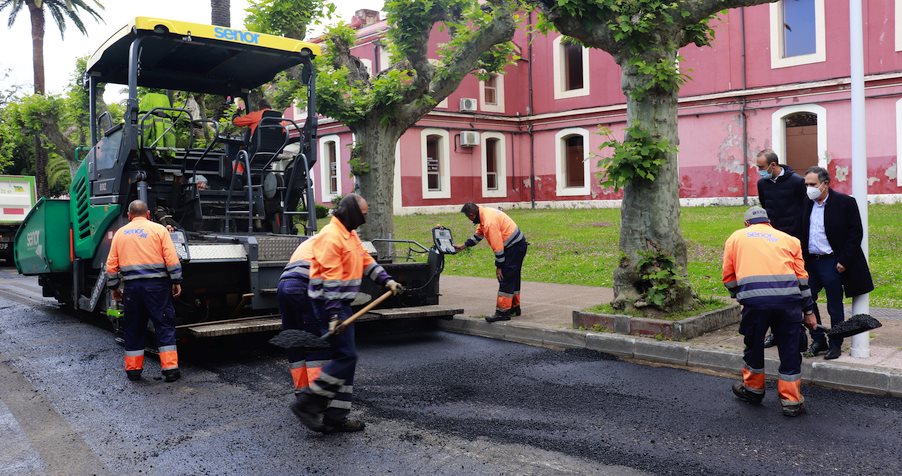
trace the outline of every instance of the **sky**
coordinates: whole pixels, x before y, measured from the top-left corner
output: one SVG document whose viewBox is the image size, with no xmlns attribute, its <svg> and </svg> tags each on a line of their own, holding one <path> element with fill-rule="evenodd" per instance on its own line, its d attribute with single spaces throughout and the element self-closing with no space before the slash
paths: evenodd
<svg viewBox="0 0 902 476">
<path fill-rule="evenodd" d="M 44 47 L 45 77 L 47 92 L 51 94 L 63 93 L 78 57 L 91 55 L 108 38 L 135 17 L 146 16 L 209 24 L 210 20 L 210 0 L 100 0 L 105 7 L 100 13 L 104 22 L 96 22 L 83 17 L 88 35 L 83 35 L 71 24 L 67 25 L 64 38 L 60 38 L 59 30 L 50 15 L 46 15 Z M 8 10 L 0 11 L 0 45 L 4 45 L 4 51 L 0 58 L 0 90 L 4 90 L 14 84 L 23 85 L 26 93 L 30 93 L 33 89 L 32 51 L 30 30 L 31 26 L 27 8 L 23 8 L 18 15 L 12 29 L 7 29 Z M 363 8 L 376 9 L 382 6 L 383 0 L 333 0 L 337 7 L 336 19 L 349 21 L 354 11 Z M 231 26 L 242 29 L 248 0 L 231 0 Z M 120 100 L 119 88 L 108 88 L 105 98 L 107 102 Z M 8 71 L 9 77 L 2 79 Z"/>
</svg>

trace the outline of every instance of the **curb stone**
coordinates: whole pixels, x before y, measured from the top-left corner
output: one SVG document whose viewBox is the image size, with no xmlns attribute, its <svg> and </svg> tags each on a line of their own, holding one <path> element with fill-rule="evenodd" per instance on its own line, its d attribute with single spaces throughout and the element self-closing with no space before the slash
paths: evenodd
<svg viewBox="0 0 902 476">
<path fill-rule="evenodd" d="M 722 371 L 738 374 L 744 364 L 741 352 L 714 349 L 694 348 L 684 343 L 655 341 L 650 339 L 619 334 L 526 326 L 510 323 L 487 323 L 473 317 L 457 317 L 449 321 L 439 321 L 440 329 L 450 332 L 516 342 L 536 346 L 554 346 L 572 348 L 584 348 L 625 358 L 634 358 L 647 361 L 678 365 L 691 369 L 695 367 Z M 902 397 L 902 374 L 889 371 L 847 366 L 807 359 L 802 360 L 803 382 L 882 395 Z M 779 359 L 765 358 L 766 376 L 775 377 L 778 373 Z"/>
</svg>

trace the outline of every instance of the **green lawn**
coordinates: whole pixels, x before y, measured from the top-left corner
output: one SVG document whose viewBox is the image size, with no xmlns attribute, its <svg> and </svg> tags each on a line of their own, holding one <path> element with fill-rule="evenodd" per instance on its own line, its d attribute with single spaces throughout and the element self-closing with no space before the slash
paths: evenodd
<svg viewBox="0 0 902 476">
<path fill-rule="evenodd" d="M 531 243 L 523 271 L 523 280 L 608 287 L 612 287 L 613 270 L 617 263 L 620 215 L 618 209 L 510 210 L 510 214 Z M 729 295 L 721 283 L 721 268 L 722 246 L 729 234 L 742 226 L 743 207 L 682 207 L 682 230 L 687 241 L 689 275 L 692 286 L 700 296 Z M 902 205 L 872 205 L 869 209 L 870 233 L 870 264 L 877 289 L 871 295 L 871 306 L 902 308 L 902 258 Z M 473 233 L 474 227 L 461 213 L 450 214 L 395 216 L 395 237 L 416 240 L 424 244 L 431 243 L 430 229 L 438 223 L 451 228 L 457 243 L 461 243 Z M 445 274 L 494 278 L 493 256 L 488 246 L 482 243 L 476 247 L 446 260 Z"/>
</svg>

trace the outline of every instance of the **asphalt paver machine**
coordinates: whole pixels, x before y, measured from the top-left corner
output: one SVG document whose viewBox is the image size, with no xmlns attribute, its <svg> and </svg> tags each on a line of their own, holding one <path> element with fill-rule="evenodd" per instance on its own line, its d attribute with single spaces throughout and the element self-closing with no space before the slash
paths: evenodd
<svg viewBox="0 0 902 476">
<path fill-rule="evenodd" d="M 108 315 L 116 327 L 115 304 L 105 286 L 105 263 L 114 231 L 127 223 L 127 205 L 138 198 L 148 203 L 154 220 L 173 227 L 172 237 L 184 268 L 183 294 L 175 301 L 179 333 L 200 337 L 278 330 L 276 290 L 279 276 L 297 245 L 317 230 L 311 169 L 317 160 L 316 76 L 313 63 L 321 48 L 317 44 L 229 28 L 140 17 L 109 38 L 89 60 L 84 82 L 89 90 L 92 146 L 73 178 L 68 199 L 39 199 L 15 238 L 15 259 L 19 273 L 38 276 L 44 294 L 75 310 Z M 220 136 L 216 122 L 195 117 L 188 108 L 139 100 L 139 87 L 247 98 L 251 90 L 271 81 L 278 72 L 297 67 L 307 88 L 306 117 L 295 120 L 270 111 L 265 114 L 254 135 L 243 141 Z M 437 305 L 443 256 L 437 247 L 427 248 L 413 242 L 394 243 L 425 254 L 428 258 L 395 263 L 391 258 L 381 260 L 389 273 L 412 291 L 391 299 L 368 319 L 428 317 L 449 318 L 462 310 Z M 97 92 L 100 84 L 121 84 L 129 86 L 123 123 L 114 124 L 110 113 L 97 110 Z M 179 147 L 176 134 L 181 127 L 212 131 L 212 138 L 196 148 L 191 133 L 185 146 Z M 381 291 L 365 287 L 356 303 L 361 306 Z"/>
</svg>

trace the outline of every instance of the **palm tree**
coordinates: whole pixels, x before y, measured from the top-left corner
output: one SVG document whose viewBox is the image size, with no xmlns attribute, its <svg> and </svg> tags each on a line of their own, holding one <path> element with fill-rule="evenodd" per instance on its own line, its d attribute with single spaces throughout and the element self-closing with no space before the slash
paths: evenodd
<svg viewBox="0 0 902 476">
<path fill-rule="evenodd" d="M 66 20 L 71 21 L 82 34 L 87 34 L 87 30 L 79 15 L 85 12 L 96 20 L 103 21 L 97 11 L 84 0 L 0 0 L 0 11 L 10 8 L 8 27 L 12 27 L 20 10 L 23 6 L 27 7 L 30 15 L 32 35 L 33 54 L 34 88 L 35 94 L 45 94 L 45 83 L 43 49 L 43 44 L 45 29 L 45 9 L 50 12 L 59 29 L 62 38 L 66 28 Z M 37 179 L 37 191 L 39 196 L 45 196 L 48 190 L 46 153 L 41 146 L 41 141 L 39 133 L 35 138 L 35 167 Z M 97 0 L 90 0 L 99 9 L 103 10 L 103 5 Z"/>
<path fill-rule="evenodd" d="M 211 0 L 212 25 L 230 27 L 230 0 Z"/>
</svg>

